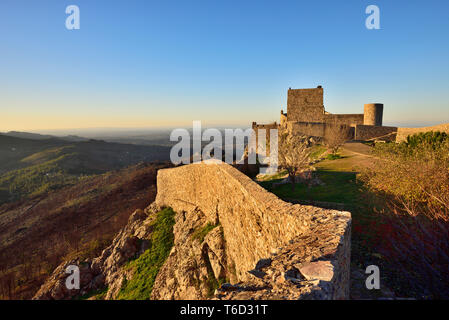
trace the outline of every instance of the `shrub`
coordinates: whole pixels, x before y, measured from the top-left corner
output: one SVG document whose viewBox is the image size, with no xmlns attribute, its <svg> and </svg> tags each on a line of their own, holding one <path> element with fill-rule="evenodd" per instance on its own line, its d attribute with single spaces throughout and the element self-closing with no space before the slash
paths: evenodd
<svg viewBox="0 0 449 320">
<path fill-rule="evenodd" d="M 434 149 L 441 147 L 442 143 L 443 143 L 448 140 L 448 136 L 445 132 L 435 131 L 429 131 L 431 132 L 427 132 L 415 134 L 407 137 L 406 143 L 409 147 L 414 148 L 418 147 L 421 145 L 426 144 L 430 146 Z"/>
<path fill-rule="evenodd" d="M 421 134 L 410 137 L 406 143 L 400 144 L 389 143 L 375 148 L 377 158 L 372 166 L 363 173 L 361 177 L 368 187 L 383 200 L 384 207 L 381 213 L 385 228 L 384 242 L 386 244 L 382 253 L 390 263 L 400 267 L 402 274 L 409 274 L 414 280 L 408 282 L 414 292 L 420 297 L 447 299 L 449 295 L 447 289 L 449 285 L 449 275 L 446 270 L 449 263 L 449 242 L 447 241 L 449 232 L 449 140 L 443 134 Z"/>
</svg>

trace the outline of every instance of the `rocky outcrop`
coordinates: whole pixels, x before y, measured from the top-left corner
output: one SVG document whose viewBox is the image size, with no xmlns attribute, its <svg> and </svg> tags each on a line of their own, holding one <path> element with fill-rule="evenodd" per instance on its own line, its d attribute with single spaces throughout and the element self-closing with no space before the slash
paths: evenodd
<svg viewBox="0 0 449 320">
<path fill-rule="evenodd" d="M 151 233 L 151 223 L 154 219 L 158 208 L 153 204 L 144 210 L 136 210 L 130 217 L 127 226 L 116 236 L 111 245 L 104 250 L 100 256 L 92 260 L 87 260 L 83 261 L 75 260 L 65 262 L 58 267 L 35 295 L 33 299 L 41 300 L 44 299 L 71 299 L 75 297 L 85 296 L 108 287 L 106 298 L 112 298 L 116 296 L 122 285 L 123 280 L 126 276 L 126 272 L 122 267 L 132 258 L 138 256 L 146 250 L 148 237 Z M 80 273 L 80 290 L 68 290 L 65 284 L 66 278 L 70 275 L 66 273 L 66 268 L 70 265 L 74 265 L 79 267 Z"/>
<path fill-rule="evenodd" d="M 69 263 L 61 264 L 36 295 L 34 299 L 65 299 L 88 294 L 107 287 L 106 299 L 116 299 L 125 280 L 132 279 L 136 270 L 125 267 L 128 261 L 138 258 L 148 248 L 156 213 L 163 207 L 172 207 L 176 213 L 173 229 L 174 243 L 169 255 L 158 272 L 151 293 L 151 299 L 344 299 L 349 297 L 350 228 L 351 224 L 350 213 L 283 202 L 229 165 L 208 162 L 158 171 L 158 194 L 155 202 L 143 211 L 138 209 L 131 217 L 128 224 L 101 255 L 91 261 L 70 261 L 82 267 L 81 290 L 65 290 L 65 268 Z"/>
<path fill-rule="evenodd" d="M 168 258 L 158 274 L 151 295 L 151 299 L 204 299 L 212 296 L 218 285 L 218 279 L 226 279 L 227 267 L 224 239 L 221 227 L 214 221 L 208 221 L 201 211 L 175 213 L 174 236 L 174 245 Z M 138 210 L 132 214 L 127 225 L 116 237 L 111 245 L 104 250 L 100 256 L 92 260 L 79 261 L 73 260 L 65 262 L 56 269 L 51 276 L 35 295 L 34 299 L 57 300 L 83 297 L 90 298 L 95 298 L 95 293 L 106 289 L 104 299 L 117 299 L 124 282 L 133 278 L 135 270 L 126 267 L 128 262 L 138 258 L 147 250 L 153 229 L 153 222 L 161 208 L 154 203 L 143 211 Z M 68 290 L 65 285 L 68 275 L 65 271 L 69 265 L 77 265 L 80 269 L 80 290 Z M 206 226 L 213 226 L 211 230 L 201 238 L 194 237 L 195 233 L 202 230 Z"/>
<path fill-rule="evenodd" d="M 195 238 L 194 234 L 203 228 L 207 224 L 211 225 L 215 222 L 207 221 L 205 214 L 198 210 L 188 212 L 183 212 L 176 215 L 176 223 L 174 228 L 175 244 L 166 262 L 159 272 L 152 293 L 152 299 L 162 300 L 183 299 L 202 299 L 211 297 L 218 286 L 218 279 L 225 279 L 227 272 L 226 267 L 227 265 L 223 234 L 220 225 L 215 227 L 202 239 Z"/>
</svg>

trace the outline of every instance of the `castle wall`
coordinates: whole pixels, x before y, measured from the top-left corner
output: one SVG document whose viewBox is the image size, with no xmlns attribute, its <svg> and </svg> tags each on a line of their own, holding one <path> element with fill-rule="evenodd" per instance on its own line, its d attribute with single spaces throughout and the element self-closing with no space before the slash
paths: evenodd
<svg viewBox="0 0 449 320">
<path fill-rule="evenodd" d="M 397 127 L 376 126 L 366 125 L 357 125 L 355 129 L 355 140 L 368 140 L 376 138 L 386 141 L 396 141 L 396 135 L 398 131 Z"/>
<path fill-rule="evenodd" d="M 284 114 L 281 110 L 280 123 L 281 127 L 284 127 L 284 129 L 287 125 L 288 117 L 287 119 L 287 114 Z"/>
<path fill-rule="evenodd" d="M 349 212 L 345 212 L 301 205 L 295 205 L 282 201 L 273 194 L 268 192 L 234 168 L 224 163 L 217 164 L 210 161 L 209 164 L 202 163 L 189 165 L 158 171 L 157 184 L 158 191 L 156 201 L 158 205 L 171 207 L 177 212 L 200 210 L 209 217 L 210 221 L 218 221 L 222 227 L 226 246 L 226 255 L 235 263 L 236 275 L 239 281 L 248 282 L 255 278 L 248 271 L 253 270 L 260 259 L 269 258 L 273 261 L 270 267 L 274 276 L 267 276 L 264 280 L 268 286 L 288 284 L 286 273 L 293 268 L 306 271 L 312 267 L 319 268 L 324 264 L 328 279 L 308 284 L 320 290 L 322 299 L 348 299 L 349 289 L 350 241 L 351 216 Z M 304 288 L 293 286 L 291 294 L 297 294 L 296 298 L 301 298 Z M 318 275 L 310 275 L 309 278 L 320 279 Z M 251 291 L 244 298 L 251 298 Z M 264 292 L 260 292 L 259 298 L 263 297 Z M 237 296 L 230 296 L 229 298 L 240 298 Z"/>
<path fill-rule="evenodd" d="M 326 124 L 322 123 L 304 122 L 289 122 L 287 127 L 289 132 L 290 133 L 296 135 L 302 135 L 318 137 L 323 137 L 325 133 L 325 130 Z"/>
<path fill-rule="evenodd" d="M 326 114 L 324 117 L 324 121 L 327 123 L 345 124 L 348 125 L 356 125 L 360 124 L 360 125 L 364 123 L 364 114 Z"/>
<path fill-rule="evenodd" d="M 323 88 L 316 88 L 312 89 L 288 89 L 287 106 L 287 113 L 288 121 L 301 122 L 323 122 L 324 113 L 323 92 Z"/>
<path fill-rule="evenodd" d="M 348 124 L 344 122 L 340 123 L 341 122 L 333 123 L 316 123 L 306 122 L 290 123 L 289 121 L 287 129 L 290 134 L 299 135 L 304 135 L 318 137 L 324 137 L 330 134 L 335 134 L 335 129 L 334 131 L 333 126 L 338 126 L 342 131 L 344 130 L 348 131 L 347 135 L 352 139 L 355 133 L 354 127 L 352 127 Z"/>
</svg>

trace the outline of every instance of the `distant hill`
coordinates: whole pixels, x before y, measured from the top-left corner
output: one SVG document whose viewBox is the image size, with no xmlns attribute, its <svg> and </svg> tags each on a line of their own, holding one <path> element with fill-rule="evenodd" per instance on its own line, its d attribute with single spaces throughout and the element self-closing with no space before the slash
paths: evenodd
<svg viewBox="0 0 449 320">
<path fill-rule="evenodd" d="M 10 132 L 4 133 L 4 135 L 19 138 L 29 139 L 38 140 L 42 140 L 54 138 L 53 136 L 49 135 L 44 135 L 32 133 L 24 132 L 12 131 L 8 131 Z"/>
<path fill-rule="evenodd" d="M 49 135 L 45 135 L 33 133 L 23 132 L 14 131 L 10 131 L 6 133 L 3 133 L 3 135 L 19 138 L 36 140 L 57 139 L 74 142 L 85 141 L 90 140 L 87 138 L 81 137 L 74 135 L 69 135 L 60 137 L 56 136 Z"/>
<path fill-rule="evenodd" d="M 65 141 L 57 138 L 41 139 L 25 139 L 1 134 L 0 139 L 0 203 L 15 201 L 28 196 L 33 196 L 57 189 L 67 185 L 73 184 L 87 176 L 104 173 L 108 171 L 120 169 L 141 162 L 164 161 L 169 160 L 170 147 L 160 146 L 145 146 L 106 142 L 98 140 L 92 140 L 76 142 Z"/>
</svg>

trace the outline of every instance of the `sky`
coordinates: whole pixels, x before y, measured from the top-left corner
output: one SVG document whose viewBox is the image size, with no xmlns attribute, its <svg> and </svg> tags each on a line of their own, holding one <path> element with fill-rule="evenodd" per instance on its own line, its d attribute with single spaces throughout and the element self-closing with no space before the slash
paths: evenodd
<svg viewBox="0 0 449 320">
<path fill-rule="evenodd" d="M 126 128 L 191 127 L 193 120 L 201 120 L 204 126 L 248 126 L 252 121 L 263 122 L 279 121 L 280 109 L 286 110 L 287 88 L 312 88 L 323 85 L 326 110 L 333 113 L 362 113 L 364 103 L 385 103 L 384 124 L 404 126 L 432 125 L 449 121 L 449 0 L 342 0 L 316 1 L 186 0 L 182 1 L 120 0 L 0 0 L 0 132 L 12 130 L 31 131 L 79 128 Z M 365 25 L 367 5 L 377 5 L 380 10 L 380 30 L 368 30 Z M 67 5 L 77 5 L 80 10 L 80 30 L 66 30 Z"/>
</svg>

